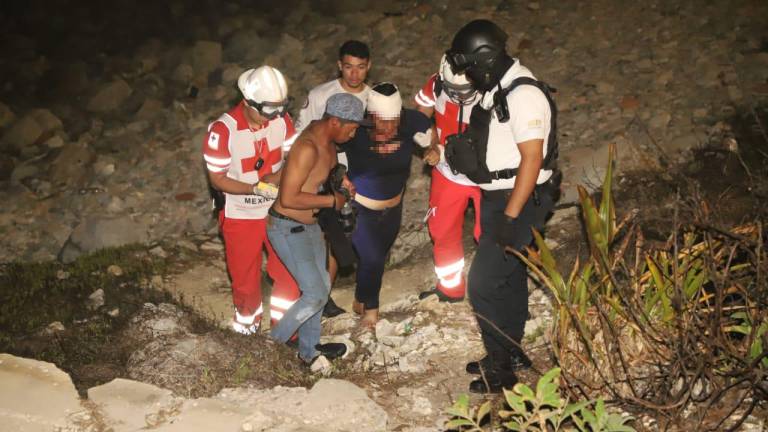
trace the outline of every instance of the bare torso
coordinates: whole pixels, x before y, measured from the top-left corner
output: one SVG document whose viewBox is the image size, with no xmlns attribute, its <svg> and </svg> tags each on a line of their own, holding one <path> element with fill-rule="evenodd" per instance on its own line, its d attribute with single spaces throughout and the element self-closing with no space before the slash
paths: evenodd
<svg viewBox="0 0 768 432">
<path fill-rule="evenodd" d="M 315 133 L 317 122 L 313 122 L 303 132 L 293 145 L 290 154 L 301 152 L 311 153 L 314 159 L 306 179 L 301 187 L 301 192 L 312 194 L 317 194 L 319 189 L 326 181 L 332 168 L 337 164 L 337 158 L 335 144 Z M 315 213 L 317 209 L 300 210 L 283 207 L 278 199 L 273 206 L 275 210 L 281 214 L 306 224 L 316 223 Z M 290 175 L 293 170 L 302 169 L 298 164 L 292 164 L 290 155 L 286 162 L 284 175 Z"/>
</svg>

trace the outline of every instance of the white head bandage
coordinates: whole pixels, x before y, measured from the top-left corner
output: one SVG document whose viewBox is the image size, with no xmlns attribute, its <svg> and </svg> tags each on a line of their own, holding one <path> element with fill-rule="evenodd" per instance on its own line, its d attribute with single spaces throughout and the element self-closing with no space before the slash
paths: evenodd
<svg viewBox="0 0 768 432">
<path fill-rule="evenodd" d="M 367 104 L 367 111 L 385 119 L 396 118 L 400 116 L 402 108 L 402 99 L 398 89 L 393 83 L 381 83 L 374 85 L 369 94 Z"/>
</svg>

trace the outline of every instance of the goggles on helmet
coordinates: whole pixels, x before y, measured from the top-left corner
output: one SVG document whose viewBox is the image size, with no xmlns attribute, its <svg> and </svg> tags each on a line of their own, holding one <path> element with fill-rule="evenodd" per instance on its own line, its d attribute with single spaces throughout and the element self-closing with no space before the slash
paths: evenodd
<svg viewBox="0 0 768 432">
<path fill-rule="evenodd" d="M 464 74 L 471 67 L 479 64 L 485 61 L 493 59 L 499 54 L 498 50 L 485 51 L 467 54 L 451 50 L 447 50 L 445 54 L 452 71 L 456 74 Z"/>
<path fill-rule="evenodd" d="M 469 101 L 476 95 L 476 91 L 470 83 L 460 85 L 451 83 L 447 81 L 443 81 L 442 86 L 448 97 L 452 100 L 460 103 L 464 103 Z"/>
<path fill-rule="evenodd" d="M 278 102 L 257 102 L 250 100 L 246 99 L 246 103 L 251 107 L 257 110 L 261 115 L 270 120 L 274 119 L 281 115 L 285 113 L 290 100 L 288 99 Z"/>
</svg>

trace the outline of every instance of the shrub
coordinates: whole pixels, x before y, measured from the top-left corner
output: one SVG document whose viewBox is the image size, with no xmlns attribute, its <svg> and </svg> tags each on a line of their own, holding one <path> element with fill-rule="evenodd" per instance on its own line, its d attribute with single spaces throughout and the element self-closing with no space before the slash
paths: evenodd
<svg viewBox="0 0 768 432">
<path fill-rule="evenodd" d="M 768 395 L 768 334 L 765 250 L 762 225 L 758 222 L 739 226 L 729 230 L 714 227 L 709 223 L 705 205 L 694 211 L 694 219 L 685 224 L 674 222 L 674 231 L 661 247 L 646 246 L 642 232 L 630 215 L 617 223 L 612 192 L 612 147 L 599 205 L 580 186 L 579 191 L 582 214 L 589 245 L 589 256 L 584 262 L 576 261 L 569 275 L 561 274 L 555 259 L 540 235 L 535 234 L 538 251 L 530 250 L 526 256 L 520 255 L 556 299 L 555 321 L 550 334 L 555 358 L 572 395 L 586 399 L 606 394 L 618 402 L 697 425 L 694 429 L 737 427 L 761 399 Z M 727 409 L 709 409 L 715 404 L 726 404 Z"/>
</svg>

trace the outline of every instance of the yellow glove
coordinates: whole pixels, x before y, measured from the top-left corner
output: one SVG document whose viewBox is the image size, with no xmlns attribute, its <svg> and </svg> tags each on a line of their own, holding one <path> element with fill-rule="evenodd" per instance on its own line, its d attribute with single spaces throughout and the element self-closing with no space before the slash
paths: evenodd
<svg viewBox="0 0 768 432">
<path fill-rule="evenodd" d="M 267 182 L 260 181 L 253 186 L 253 194 L 264 197 L 268 199 L 275 199 L 278 194 L 278 190 L 277 186 Z"/>
</svg>

